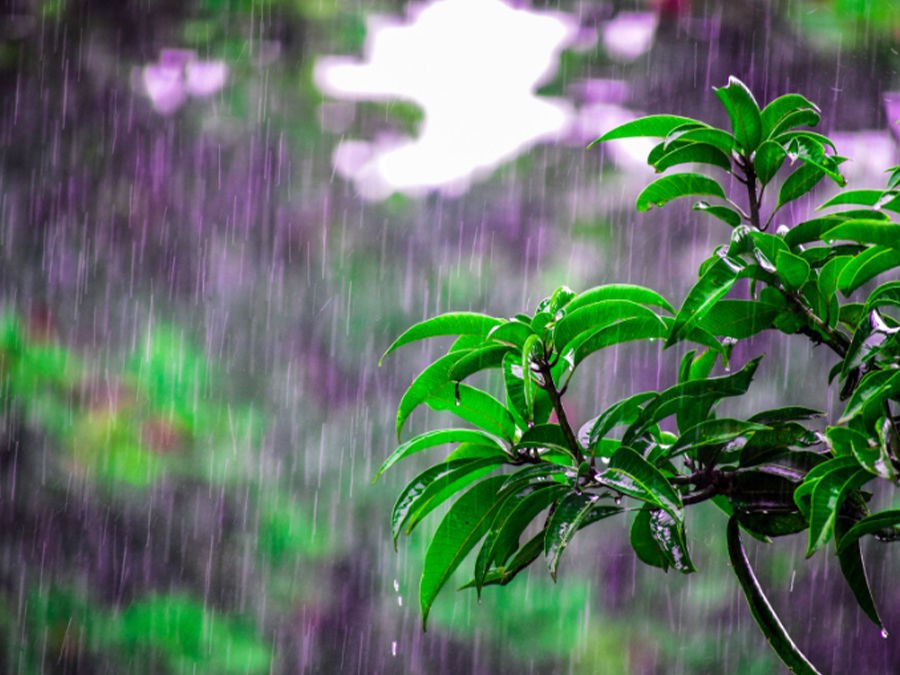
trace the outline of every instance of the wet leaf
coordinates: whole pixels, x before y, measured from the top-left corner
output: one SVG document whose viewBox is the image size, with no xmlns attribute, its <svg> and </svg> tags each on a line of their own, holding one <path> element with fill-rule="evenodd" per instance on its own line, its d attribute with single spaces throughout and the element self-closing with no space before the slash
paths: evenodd
<svg viewBox="0 0 900 675">
<path fill-rule="evenodd" d="M 611 457 L 607 469 L 596 478 L 599 483 L 629 496 L 665 510 L 677 520 L 681 519 L 681 497 L 659 470 L 631 448 L 622 445 Z"/>
<path fill-rule="evenodd" d="M 513 418 L 503 404 L 489 394 L 464 384 L 449 383 L 430 396 L 426 402 L 428 406 L 435 410 L 446 410 L 488 432 L 511 442 L 517 431 Z"/>
<path fill-rule="evenodd" d="M 762 185 L 768 184 L 781 167 L 788 154 L 780 144 L 770 140 L 765 140 L 756 151 L 753 162 L 757 177 Z"/>
<path fill-rule="evenodd" d="M 562 429 L 558 424 L 549 423 L 545 424 L 536 425 L 526 430 L 517 444 L 515 448 L 550 448 L 559 450 L 567 454 L 572 455 L 573 451 L 569 445 L 565 435 Z"/>
<path fill-rule="evenodd" d="M 743 150 L 744 154 L 749 156 L 759 145 L 762 130 L 761 113 L 758 104 L 750 91 L 743 82 L 732 76 L 725 87 L 714 88 L 715 93 L 725 108 L 731 122 L 732 132 Z"/>
<path fill-rule="evenodd" d="M 694 448 L 729 442 L 739 437 L 757 431 L 769 430 L 768 426 L 742 420 L 726 418 L 718 418 L 703 421 L 684 431 L 673 445 L 666 451 L 666 456 L 670 458 Z"/>
<path fill-rule="evenodd" d="M 392 534 L 395 545 L 402 533 L 409 534 L 424 518 L 430 512 L 458 492 L 504 463 L 503 458 L 487 458 L 483 459 L 460 459 L 438 464 L 417 475 L 399 494 L 392 511 L 391 518 Z"/>
<path fill-rule="evenodd" d="M 686 124 L 707 126 L 701 122 L 685 117 L 670 115 L 652 115 L 639 118 L 619 126 L 607 132 L 589 144 L 587 148 L 589 149 L 602 142 L 619 139 L 641 137 L 666 137 L 673 129 Z"/>
<path fill-rule="evenodd" d="M 788 118 L 795 113 L 808 111 L 816 114 L 820 111 L 818 107 L 800 94 L 790 93 L 778 97 L 765 106 L 760 115 L 763 138 L 768 138 L 790 128 Z M 813 126 L 817 123 L 803 122 L 801 123 Z"/>
<path fill-rule="evenodd" d="M 701 200 L 694 204 L 693 209 L 694 210 L 709 214 L 728 224 L 732 227 L 736 227 L 742 223 L 742 215 L 730 207 L 718 205 L 711 205 L 707 202 Z"/>
<path fill-rule="evenodd" d="M 716 147 L 705 143 L 695 143 L 680 144 L 666 152 L 652 163 L 657 172 L 662 172 L 673 166 L 689 163 L 707 164 L 721 168 L 726 171 L 730 171 L 731 163 L 729 156 Z"/>
<path fill-rule="evenodd" d="M 862 537 L 868 535 L 875 535 L 887 531 L 893 537 L 900 534 L 900 509 L 879 511 L 862 519 L 849 528 L 837 542 L 837 552 L 841 553 Z"/>
<path fill-rule="evenodd" d="M 779 250 L 776 254 L 775 260 L 776 272 L 779 277 L 786 288 L 791 291 L 796 291 L 804 285 L 809 277 L 810 269 L 810 265 L 805 259 L 786 250 Z"/>
<path fill-rule="evenodd" d="M 828 230 L 822 234 L 822 239 L 829 242 L 841 240 L 855 241 L 868 244 L 875 244 L 894 249 L 900 249 L 900 224 L 881 220 L 854 219 L 844 222 Z"/>
<path fill-rule="evenodd" d="M 659 293 L 651 289 L 642 286 L 630 284 L 608 284 L 589 289 L 575 296 L 565 307 L 568 314 L 578 309 L 599 302 L 611 300 L 626 300 L 642 305 L 661 308 L 674 315 L 675 311 L 671 304 Z"/>
<path fill-rule="evenodd" d="M 819 671 L 812 665 L 793 642 L 766 597 L 755 576 L 741 541 L 738 520 L 733 515 L 729 520 L 727 528 L 727 537 L 729 556 L 736 575 L 747 600 L 752 615 L 771 646 L 784 664 L 794 672 L 806 675 L 819 675 Z"/>
<path fill-rule="evenodd" d="M 398 337 L 388 348 L 379 360 L 379 364 L 393 351 L 402 346 L 418 340 L 434 337 L 453 335 L 473 335 L 486 337 L 493 328 L 503 323 L 504 320 L 482 314 L 470 312 L 445 313 L 414 325 Z"/>
<path fill-rule="evenodd" d="M 871 591 L 860 549 L 858 538 L 850 541 L 842 547 L 841 543 L 851 525 L 844 518 L 839 518 L 835 525 L 836 540 L 838 544 L 838 557 L 841 571 L 860 607 L 873 623 L 883 631 L 882 636 L 887 636 L 883 623 L 879 615 Z"/>
<path fill-rule="evenodd" d="M 663 555 L 668 565 L 682 573 L 690 573 L 696 571 L 689 554 L 684 532 L 684 526 L 682 521 L 672 516 L 668 511 L 660 509 L 649 509 L 649 526 L 650 532 L 659 550 Z"/>
<path fill-rule="evenodd" d="M 692 195 L 710 195 L 725 199 L 726 195 L 720 184 L 714 180 L 703 175 L 694 173 L 680 173 L 663 177 L 649 184 L 639 195 L 636 202 L 636 211 L 646 211 L 654 206 L 660 207 L 673 200 L 682 197 Z"/>
<path fill-rule="evenodd" d="M 600 496 L 584 492 L 571 492 L 559 502 L 549 518 L 545 530 L 544 551 L 551 577 L 555 580 L 560 557 L 576 533 L 583 525 L 586 520 L 592 522 L 622 512 L 621 507 L 600 503 Z"/>
<path fill-rule="evenodd" d="M 615 344 L 632 341 L 638 341 L 658 339 L 665 337 L 668 332 L 668 328 L 664 321 L 656 315 L 626 318 L 594 331 L 584 331 L 569 342 L 563 354 L 563 360 L 567 361 L 569 366 L 568 370 L 572 371 L 588 356 L 600 350 Z"/>
<path fill-rule="evenodd" d="M 480 430 L 464 429 L 442 429 L 424 433 L 417 436 L 404 443 L 394 450 L 377 471 L 373 479 L 373 483 L 389 468 L 395 463 L 420 451 L 448 443 L 474 443 L 487 446 L 491 446 L 497 449 L 498 453 L 504 453 L 503 444 L 495 437 Z"/>
<path fill-rule="evenodd" d="M 689 328 L 698 324 L 713 307 L 727 294 L 738 278 L 740 273 L 744 266 L 742 262 L 727 258 L 719 258 L 710 266 L 699 280 L 689 291 L 676 316 L 665 344 L 667 348 L 681 340 Z"/>
<path fill-rule="evenodd" d="M 848 492 L 856 489 L 872 478 L 871 474 L 855 465 L 847 467 L 844 462 L 837 462 L 831 468 L 822 470 L 822 474 L 817 479 L 810 492 L 809 519 L 809 541 L 806 556 L 810 556 L 827 543 L 833 536 L 835 523 L 841 506 Z"/>
<path fill-rule="evenodd" d="M 438 527 L 426 550 L 419 595 L 422 614 L 423 630 L 427 627 L 428 614 L 438 594 L 462 561 L 489 529 L 498 509 L 503 504 L 503 498 L 498 499 L 497 492 L 505 480 L 506 476 L 496 476 L 484 480 L 468 490 L 452 506 Z"/>
<path fill-rule="evenodd" d="M 791 173 L 784 182 L 780 189 L 776 209 L 780 208 L 784 205 L 806 194 L 825 177 L 825 172 L 817 166 L 809 164 L 803 164 Z"/>
<path fill-rule="evenodd" d="M 699 323 L 701 327 L 718 336 L 725 336 L 737 339 L 745 339 L 767 329 L 773 328 L 773 321 L 783 309 L 760 301 L 751 300 L 722 299 L 715 306 L 715 310 L 706 314 Z"/>
</svg>

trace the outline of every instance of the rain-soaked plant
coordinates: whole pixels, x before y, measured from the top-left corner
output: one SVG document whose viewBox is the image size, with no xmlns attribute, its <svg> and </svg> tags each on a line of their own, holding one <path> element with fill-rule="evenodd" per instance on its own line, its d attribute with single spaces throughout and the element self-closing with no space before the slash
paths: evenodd
<svg viewBox="0 0 900 675">
<path fill-rule="evenodd" d="M 808 557 L 832 541 L 843 574 L 864 613 L 884 632 L 859 553 L 862 536 L 894 541 L 900 534 L 900 510 L 870 511 L 866 485 L 878 478 L 895 488 L 900 470 L 900 350 L 899 281 L 867 284 L 877 276 L 900 269 L 900 225 L 890 215 L 900 211 L 900 167 L 890 168 L 886 189 L 844 191 L 822 205 L 844 209 L 771 231 L 781 207 L 803 196 L 827 176 L 843 188 L 839 157 L 830 138 L 808 130 L 819 122 L 820 110 L 800 94 L 783 95 L 761 109 L 746 85 L 734 78 L 715 92 L 730 117 L 730 132 L 687 117 L 652 114 L 617 127 L 590 144 L 631 137 L 661 138 L 647 159 L 659 173 L 681 164 L 701 164 L 725 173 L 742 194 L 730 196 L 720 181 L 699 173 L 672 173 L 649 184 L 636 199 L 638 212 L 695 194 L 716 202 L 698 201 L 693 209 L 719 218 L 733 228 L 731 239 L 700 265 L 698 279 L 677 310 L 657 291 L 632 284 L 604 285 L 578 293 L 560 287 L 533 312 L 506 319 L 469 312 L 445 313 L 412 326 L 389 347 L 384 356 L 411 342 L 439 336 L 458 336 L 448 351 L 417 376 L 401 398 L 396 423 L 397 435 L 418 405 L 449 412 L 470 425 L 425 432 L 401 443 L 376 473 L 415 453 L 450 443 L 455 450 L 411 481 L 400 493 L 391 516 L 393 540 L 411 532 L 431 511 L 459 494 L 437 528 L 427 548 L 419 593 L 424 625 L 436 596 L 469 553 L 479 546 L 468 587 L 507 584 L 542 554 L 554 579 L 562 553 L 582 527 L 611 516 L 633 512 L 629 539 L 636 556 L 649 566 L 693 572 L 684 516 L 687 506 L 710 500 L 726 514 L 727 552 L 755 619 L 782 661 L 795 672 L 817 672 L 788 635 L 757 582 L 741 540 L 741 529 L 761 540 L 808 531 Z M 806 336 L 814 345 L 826 345 L 837 359 L 826 379 L 846 402 L 842 415 L 820 429 L 808 424 L 825 413 L 795 405 L 762 410 L 745 419 L 716 416 L 719 401 L 747 393 L 761 356 L 723 374 L 713 374 L 717 363 L 727 366 L 734 344 L 769 329 Z M 698 345 L 679 361 L 677 384 L 664 390 L 635 393 L 576 425 L 563 405 L 571 379 L 587 357 L 613 344 L 658 339 L 667 348 L 684 341 Z M 502 398 L 464 381 L 486 368 L 500 371 Z M 763 196 L 784 169 L 775 201 Z"/>
</svg>

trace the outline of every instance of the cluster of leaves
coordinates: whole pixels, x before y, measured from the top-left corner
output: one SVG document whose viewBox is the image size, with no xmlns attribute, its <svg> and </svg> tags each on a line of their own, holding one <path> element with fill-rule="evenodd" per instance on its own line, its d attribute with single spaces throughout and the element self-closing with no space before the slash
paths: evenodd
<svg viewBox="0 0 900 675">
<path fill-rule="evenodd" d="M 648 566 L 694 572 L 684 521 L 685 507 L 711 499 L 727 516 L 726 540 L 731 562 L 756 620 L 781 659 L 795 671 L 816 671 L 790 639 L 757 582 L 741 541 L 741 529 L 762 540 L 807 531 L 809 556 L 833 540 L 842 571 L 863 611 L 884 631 L 866 577 L 858 541 L 869 534 L 888 541 L 900 535 L 900 510 L 870 511 L 866 484 L 878 478 L 896 486 L 900 461 L 897 404 L 900 399 L 900 322 L 889 313 L 900 304 L 900 281 L 887 281 L 856 301 L 850 297 L 878 275 L 900 268 L 900 225 L 890 217 L 900 210 L 900 166 L 891 170 L 886 189 L 843 191 L 822 206 L 842 209 L 768 233 L 779 209 L 805 195 L 827 177 L 843 188 L 842 161 L 830 139 L 809 129 L 819 123 L 820 109 L 797 93 L 779 97 L 761 109 L 746 85 L 734 78 L 715 92 L 730 117 L 730 132 L 687 117 L 652 114 L 609 131 L 594 143 L 632 137 L 661 138 L 647 160 L 660 172 L 682 164 L 704 165 L 747 190 L 732 199 L 719 179 L 693 172 L 668 174 L 649 184 L 636 199 L 639 212 L 684 196 L 705 197 L 693 207 L 731 225 L 732 238 L 699 266 L 698 279 L 677 310 L 657 291 L 634 285 L 605 285 L 579 293 L 560 287 L 533 312 L 506 319 L 469 312 L 442 314 L 408 328 L 384 353 L 425 338 L 456 336 L 448 351 L 417 376 L 400 401 L 396 425 L 398 438 L 408 417 L 422 404 L 449 413 L 472 425 L 428 431 L 403 442 L 385 461 L 377 475 L 411 454 L 450 443 L 456 447 L 448 456 L 413 479 L 398 497 L 392 515 L 393 540 L 411 532 L 432 510 L 456 497 L 428 545 L 419 591 L 424 624 L 435 598 L 468 554 L 478 548 L 468 588 L 507 583 L 542 554 L 554 578 L 562 553 L 580 529 L 604 518 L 633 511 L 630 538 L 635 555 Z M 828 346 L 837 360 L 828 375 L 847 404 L 835 423 L 822 425 L 823 412 L 793 405 L 760 411 L 744 420 L 716 416 L 719 401 L 747 393 L 761 357 L 715 375 L 717 364 L 727 366 L 734 343 L 770 329 Z M 664 390 L 640 392 L 614 404 L 574 427 L 562 402 L 572 377 L 588 356 L 617 343 L 650 340 L 698 345 L 681 359 L 676 385 Z M 504 394 L 499 397 L 463 381 L 488 368 L 499 372 Z M 777 200 L 764 200 L 766 190 L 778 178 Z"/>
</svg>

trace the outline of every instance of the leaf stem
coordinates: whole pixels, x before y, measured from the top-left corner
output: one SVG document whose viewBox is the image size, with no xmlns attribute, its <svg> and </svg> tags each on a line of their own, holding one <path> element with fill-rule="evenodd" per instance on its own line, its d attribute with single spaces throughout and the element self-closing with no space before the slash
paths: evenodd
<svg viewBox="0 0 900 675">
<path fill-rule="evenodd" d="M 559 424 L 575 459 L 578 464 L 584 463 L 585 459 L 582 449 L 568 420 L 562 401 L 562 392 L 557 389 L 553 379 L 550 363 L 544 358 L 535 361 L 543 381 L 543 387 L 550 397 Z"/>
</svg>

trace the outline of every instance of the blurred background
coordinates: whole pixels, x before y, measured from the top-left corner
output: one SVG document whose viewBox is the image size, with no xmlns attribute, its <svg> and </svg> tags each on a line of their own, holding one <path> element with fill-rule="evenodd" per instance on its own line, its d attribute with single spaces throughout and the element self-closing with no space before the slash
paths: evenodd
<svg viewBox="0 0 900 675">
<path fill-rule="evenodd" d="M 792 90 L 821 105 L 824 126 L 843 155 L 850 187 L 879 187 L 898 158 L 900 7 L 892 0 L 603 1 L 397 0 L 6 0 L 0 18 L 0 671 L 11 673 L 777 673 L 783 670 L 754 624 L 728 567 L 721 514 L 700 506 L 689 513 L 688 532 L 699 572 L 686 577 L 639 565 L 629 547 L 627 518 L 593 525 L 568 551 L 555 585 L 540 562 L 505 589 L 441 594 L 423 634 L 416 596 L 428 525 L 393 549 L 388 518 L 397 491 L 436 456 L 408 460 L 372 485 L 373 473 L 395 445 L 393 418 L 403 389 L 441 345 L 408 346 L 378 368 L 379 355 L 409 324 L 445 310 L 476 310 L 503 316 L 529 310 L 561 283 L 578 290 L 609 282 L 643 283 L 680 303 L 700 261 L 729 236 L 728 227 L 679 203 L 638 216 L 633 199 L 651 176 L 640 142 L 584 150 L 602 132 L 640 114 L 667 112 L 727 123 L 711 89 L 736 74 L 764 101 Z M 900 641 L 883 638 L 856 607 L 829 550 L 805 561 L 803 537 L 750 546 L 759 575 L 797 643 L 826 673 L 900 673 Z M 649 345 L 622 347 L 583 366 L 578 390 L 569 395 L 570 416 L 580 424 L 621 396 L 674 382 L 677 359 Z M 800 338 L 785 343 L 764 333 L 735 358 L 767 352 L 746 406 L 836 405 L 821 381 L 823 355 Z M 886 626 L 900 635 L 898 554 L 876 543 L 863 549 Z M 422 410 L 413 417 L 411 433 L 424 431 L 438 419 Z M 785 225 L 804 217 L 803 203 L 784 215 Z"/>
</svg>

